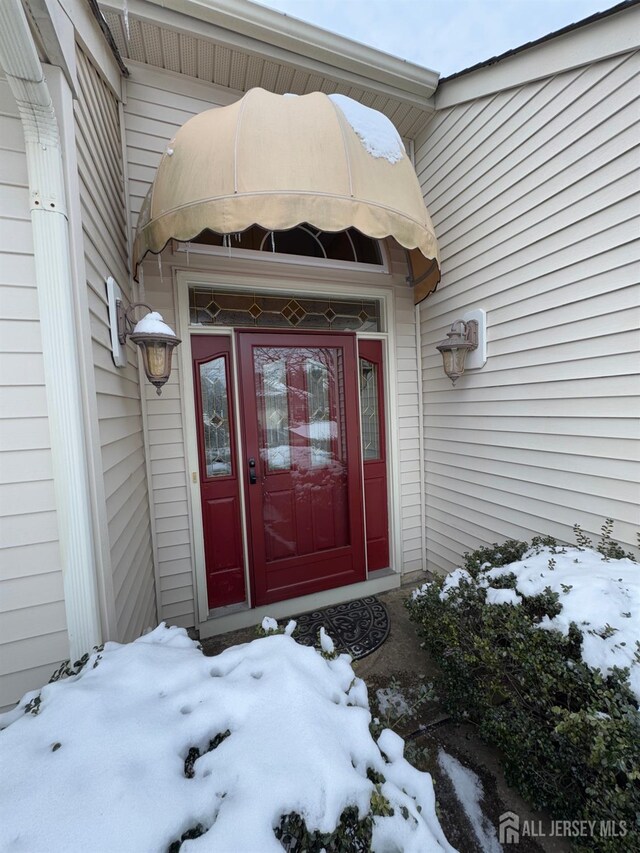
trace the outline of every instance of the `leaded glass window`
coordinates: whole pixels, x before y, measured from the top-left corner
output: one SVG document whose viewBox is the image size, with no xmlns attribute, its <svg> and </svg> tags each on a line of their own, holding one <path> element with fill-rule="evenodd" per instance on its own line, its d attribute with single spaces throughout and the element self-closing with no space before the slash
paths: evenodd
<svg viewBox="0 0 640 853">
<path fill-rule="evenodd" d="M 326 365 L 313 361 L 308 361 L 305 366 L 306 376 L 308 423 L 308 437 L 309 441 L 311 465 L 315 467 L 327 465 L 332 461 L 331 445 L 332 441 L 332 431 L 337 433 L 336 424 L 332 422 L 331 417 L 329 394 L 330 381 L 329 372 Z"/>
<path fill-rule="evenodd" d="M 220 356 L 199 366 L 200 377 L 206 474 L 208 478 L 231 475 L 231 442 L 228 407 L 226 360 L 225 356 Z"/>
<path fill-rule="evenodd" d="M 286 363 L 283 358 L 265 360 L 262 366 L 262 380 L 264 444 L 266 453 L 266 460 L 269 470 L 274 471 L 287 470 L 291 468 L 291 454 L 289 430 L 289 420 Z M 261 356 L 260 349 L 257 354 L 258 361 Z"/>
<path fill-rule="evenodd" d="M 349 299 L 297 296 L 218 290 L 193 286 L 189 289 L 190 322 L 194 325 L 231 327 L 235 326 L 288 329 L 315 329 L 335 331 L 381 331 L 380 302 L 374 299 Z"/>
<path fill-rule="evenodd" d="M 359 360 L 361 424 L 363 451 L 364 461 L 380 459 L 379 412 L 378 389 L 378 369 L 377 365 L 362 357 Z"/>
</svg>

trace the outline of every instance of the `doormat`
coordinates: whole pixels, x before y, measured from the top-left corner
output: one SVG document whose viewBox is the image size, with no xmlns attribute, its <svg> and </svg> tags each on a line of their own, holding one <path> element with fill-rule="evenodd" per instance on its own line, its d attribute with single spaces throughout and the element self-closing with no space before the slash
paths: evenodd
<svg viewBox="0 0 640 853">
<path fill-rule="evenodd" d="M 294 635 L 295 639 L 302 644 L 310 646 L 317 646 L 319 630 L 322 626 L 333 641 L 338 652 L 346 652 L 355 660 L 363 658 L 379 648 L 387 638 L 390 629 L 388 614 L 384 605 L 374 595 L 304 614 L 295 618 L 297 625 Z"/>
</svg>

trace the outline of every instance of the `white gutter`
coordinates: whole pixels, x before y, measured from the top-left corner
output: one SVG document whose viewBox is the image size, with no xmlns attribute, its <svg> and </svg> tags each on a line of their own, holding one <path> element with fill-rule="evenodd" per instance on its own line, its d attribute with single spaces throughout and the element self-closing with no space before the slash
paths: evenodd
<svg viewBox="0 0 640 853">
<path fill-rule="evenodd" d="M 61 561 L 71 661 L 102 641 L 95 570 L 90 494 L 85 453 L 86 447 L 71 279 L 70 247 L 59 131 L 55 112 L 24 11 L 19 0 L 1 0 L 0 5 L 0 62 L 17 103 L 23 127 L 29 182 L 29 193 L 48 413 Z"/>
</svg>

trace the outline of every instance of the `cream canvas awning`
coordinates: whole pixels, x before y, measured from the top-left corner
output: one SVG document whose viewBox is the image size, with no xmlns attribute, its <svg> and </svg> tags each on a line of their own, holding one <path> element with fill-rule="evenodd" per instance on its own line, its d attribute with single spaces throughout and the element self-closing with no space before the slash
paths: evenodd
<svg viewBox="0 0 640 853">
<path fill-rule="evenodd" d="M 364 114 L 365 132 L 353 120 L 338 100 L 318 92 L 302 96 L 278 95 L 254 88 L 235 104 L 199 113 L 184 124 L 164 152 L 154 180 L 140 212 L 133 257 L 135 271 L 147 252 L 159 253 L 170 239 L 189 241 L 206 229 L 222 234 L 240 233 L 254 224 L 269 230 L 287 230 L 305 222 L 332 233 L 353 227 L 375 240 L 391 236 L 409 252 L 416 303 L 436 287 L 440 277 L 437 243 L 415 171 L 398 137 L 397 155 L 389 157 L 374 121 L 371 132 L 373 144 L 366 134 L 367 118 L 372 111 L 344 98 L 342 104 Z M 373 117 L 389 123 L 385 118 L 376 112 Z"/>
</svg>

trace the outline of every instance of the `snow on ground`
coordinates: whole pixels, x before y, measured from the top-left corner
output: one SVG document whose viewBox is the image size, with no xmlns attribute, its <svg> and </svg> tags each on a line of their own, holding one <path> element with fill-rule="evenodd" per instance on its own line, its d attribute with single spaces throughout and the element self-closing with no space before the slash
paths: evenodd
<svg viewBox="0 0 640 853">
<path fill-rule="evenodd" d="M 482 810 L 481 803 L 484 797 L 484 791 L 480 779 L 474 772 L 464 766 L 454 757 L 440 749 L 438 755 L 438 763 L 443 772 L 447 775 L 453 786 L 455 793 L 465 812 L 476 836 L 481 850 L 485 853 L 502 853 L 503 848 L 498 841 L 495 828 Z"/>
<path fill-rule="evenodd" d="M 375 158 L 384 158 L 393 164 L 401 160 L 405 151 L 401 137 L 391 120 L 380 112 L 341 94 L 332 94 L 327 96 L 333 101 L 334 105 L 340 109 L 367 151 Z"/>
<path fill-rule="evenodd" d="M 163 851 L 198 823 L 208 830 L 198 838 L 183 843 L 183 851 L 215 851 L 219 853 L 283 851 L 273 832 L 283 815 L 294 811 L 303 815 L 310 830 L 332 831 L 346 805 L 356 805 L 364 816 L 375 786 L 367 778 L 368 767 L 386 777 L 380 789 L 395 811 L 392 816 L 374 818 L 373 851 L 451 851 L 437 820 L 432 777 L 413 768 L 402 756 L 402 739 L 390 732 L 381 734 L 380 747 L 372 740 L 366 687 L 354 674 L 348 655 L 329 660 L 285 634 L 272 634 L 245 645 L 232 647 L 216 657 L 205 657 L 183 629 L 160 627 L 127 645 L 108 643 L 100 656 L 94 654 L 79 675 L 43 686 L 39 714 L 23 713 L 34 692 L 24 697 L 18 710 L 0 717 L 0 764 L 5 770 L 0 778 L 0 850 L 15 853 L 82 853 Z"/>
<path fill-rule="evenodd" d="M 376 689 L 376 696 L 378 707 L 380 714 L 386 718 L 397 718 L 409 713 L 411 709 L 411 707 L 406 698 L 404 692 L 400 689 L 392 687 Z"/>
<path fill-rule="evenodd" d="M 583 635 L 582 657 L 586 663 L 606 674 L 615 666 L 630 669 L 630 686 L 640 700 L 640 662 L 635 658 L 636 644 L 640 639 L 640 566 L 628 558 L 607 560 L 597 551 L 566 547 L 563 552 L 545 547 L 538 553 L 533 549 L 526 553 L 521 561 L 487 571 L 486 576 L 489 581 L 509 573 L 516 574 L 518 591 L 525 596 L 540 594 L 547 586 L 559 594 L 562 611 L 553 619 L 545 618 L 541 623 L 540 628 L 557 629 L 566 635 L 572 621 L 577 624 Z"/>
</svg>

